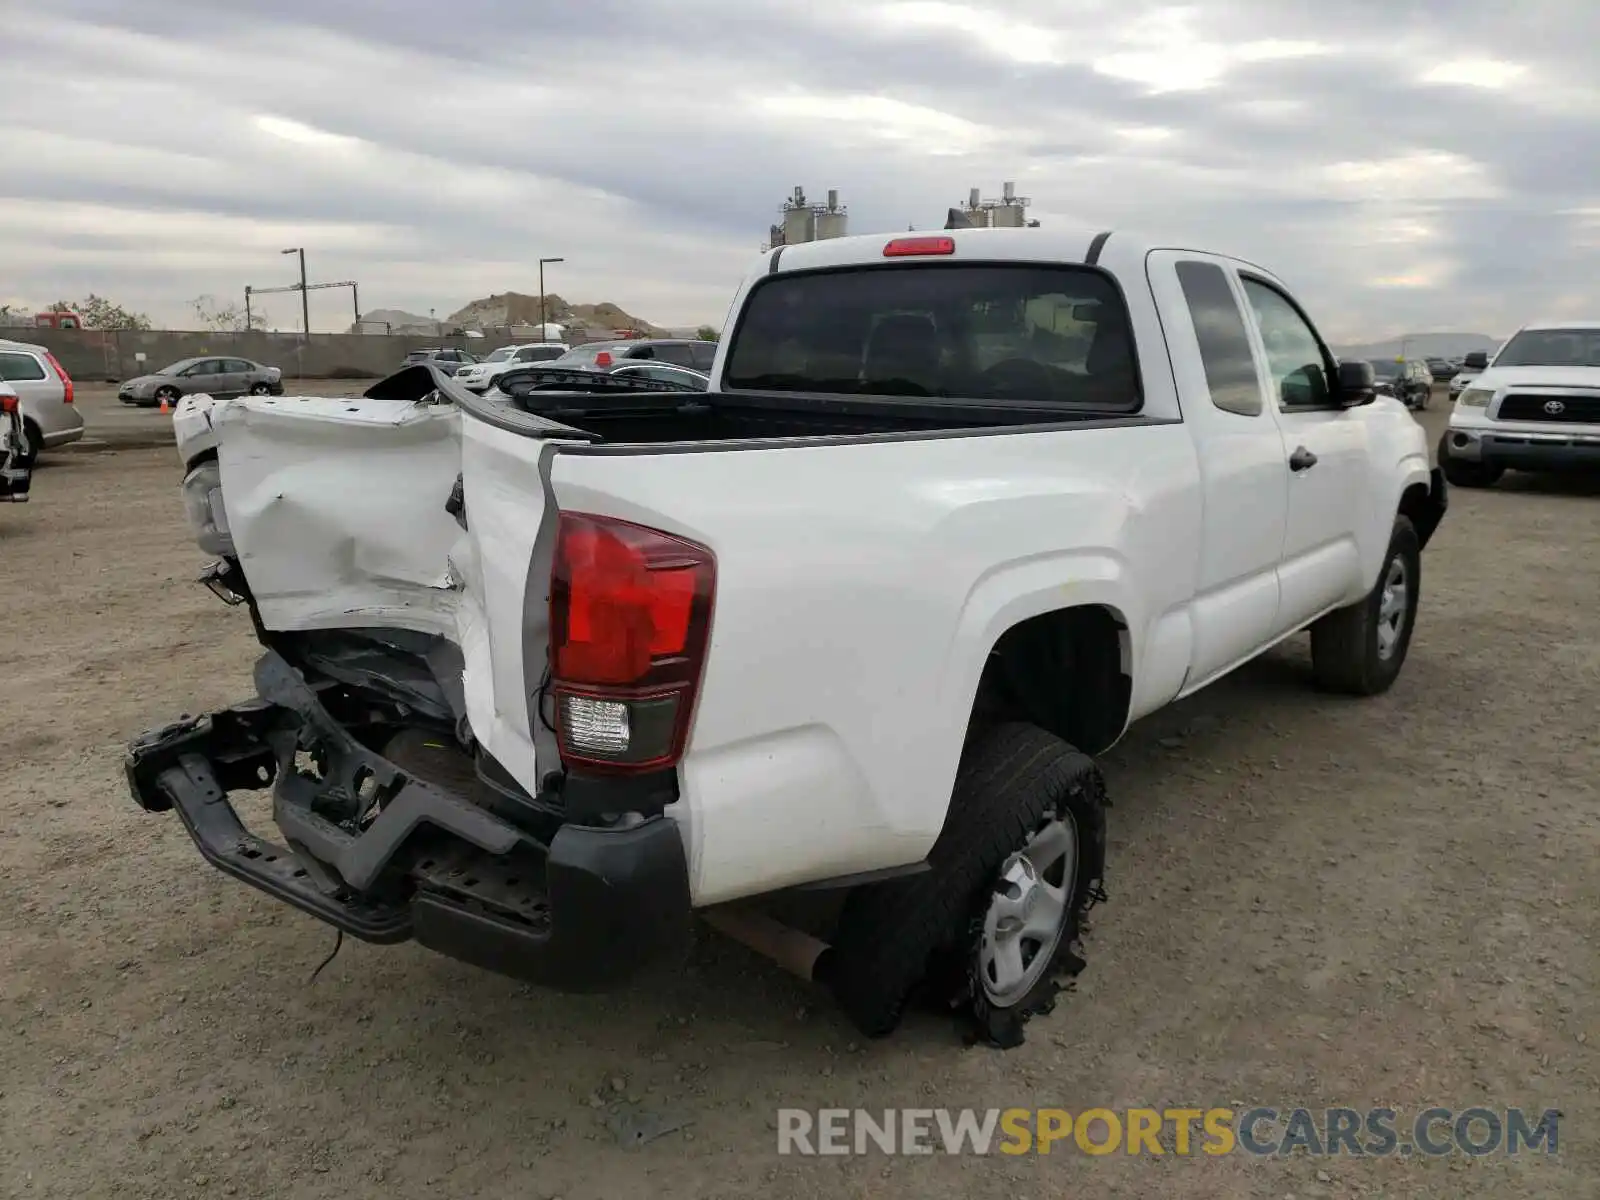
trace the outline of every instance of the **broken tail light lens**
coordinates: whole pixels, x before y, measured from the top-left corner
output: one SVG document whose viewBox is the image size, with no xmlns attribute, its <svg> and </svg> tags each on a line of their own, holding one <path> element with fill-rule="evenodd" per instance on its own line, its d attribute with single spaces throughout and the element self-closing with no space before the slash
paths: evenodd
<svg viewBox="0 0 1600 1200">
<path fill-rule="evenodd" d="M 715 559 L 705 546 L 625 521 L 580 513 L 561 513 L 552 570 L 550 610 L 550 692 L 555 703 L 557 736 L 564 762 L 611 774 L 661 769 L 676 764 L 685 747 L 705 659 L 714 594 Z"/>
<path fill-rule="evenodd" d="M 211 554 L 235 558 L 235 550 L 224 504 L 219 462 L 212 458 L 189 471 L 182 484 L 182 494 L 188 519 L 201 549 Z"/>
</svg>

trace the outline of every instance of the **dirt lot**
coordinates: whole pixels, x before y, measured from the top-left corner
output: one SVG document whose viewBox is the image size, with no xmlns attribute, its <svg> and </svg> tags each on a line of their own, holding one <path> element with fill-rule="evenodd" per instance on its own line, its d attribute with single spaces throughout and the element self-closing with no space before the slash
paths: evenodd
<svg viewBox="0 0 1600 1200">
<path fill-rule="evenodd" d="M 1492 493 L 1461 492 L 1425 561 L 1425 604 L 1407 670 L 1389 697 L 1354 703 L 1312 693 L 1301 642 L 1134 730 L 1106 763 L 1115 802 L 1108 905 L 1097 911 L 1081 985 L 1010 1054 L 962 1047 L 949 1024 L 923 1017 L 886 1042 L 861 1045 L 820 995 L 708 933 L 688 970 L 646 989 L 595 999 L 543 994 L 409 947 L 347 946 L 313 986 L 307 978 L 332 946 L 331 932 L 203 866 L 175 818 L 136 812 L 121 780 L 119 752 L 126 737 L 167 717 L 244 697 L 255 650 L 246 619 L 189 582 L 201 560 L 183 526 L 170 448 L 56 455 L 39 472 L 31 505 L 0 510 L 7 715 L 0 816 L 0 1194 L 8 1196 L 568 1197 L 905 1196 L 1491 1197 L 1596 1195 L 1600 1111 L 1599 750 L 1593 733 L 1600 688 L 1600 490 L 1512 478 Z M 775 1154 L 777 1107 L 1144 1106 L 1558 1107 L 1563 1113 L 1560 1156 L 1315 1161 L 1109 1156 L 794 1159 Z M 637 1150 L 621 1149 L 606 1122 L 628 1100 L 694 1123 Z"/>
</svg>

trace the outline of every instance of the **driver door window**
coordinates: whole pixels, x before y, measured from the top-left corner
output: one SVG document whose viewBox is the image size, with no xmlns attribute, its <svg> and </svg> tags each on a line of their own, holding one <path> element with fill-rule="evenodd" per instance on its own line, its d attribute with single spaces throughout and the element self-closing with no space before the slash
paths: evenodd
<svg viewBox="0 0 1600 1200">
<path fill-rule="evenodd" d="M 1269 364 L 1269 373 L 1282 410 L 1289 411 L 1337 407 L 1335 392 L 1328 374 L 1325 352 L 1320 340 L 1296 307 L 1277 289 L 1254 278 L 1243 277 L 1242 281 Z"/>
</svg>

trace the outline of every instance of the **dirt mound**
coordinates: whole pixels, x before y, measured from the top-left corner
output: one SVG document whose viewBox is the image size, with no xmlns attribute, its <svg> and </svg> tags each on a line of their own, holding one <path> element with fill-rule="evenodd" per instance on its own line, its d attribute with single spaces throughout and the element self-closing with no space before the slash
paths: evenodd
<svg viewBox="0 0 1600 1200">
<path fill-rule="evenodd" d="M 473 301 L 445 319 L 446 326 L 483 329 L 520 325 L 537 325 L 541 318 L 539 296 L 508 291 Z M 555 293 L 550 293 L 545 296 L 544 317 L 548 321 L 575 328 L 629 328 L 652 334 L 660 333 L 656 327 L 609 302 L 573 305 Z"/>
</svg>

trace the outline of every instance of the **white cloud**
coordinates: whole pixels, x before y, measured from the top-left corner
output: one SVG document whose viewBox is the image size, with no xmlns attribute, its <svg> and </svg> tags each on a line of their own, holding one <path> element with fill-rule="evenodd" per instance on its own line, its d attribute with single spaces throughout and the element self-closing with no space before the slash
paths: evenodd
<svg viewBox="0 0 1600 1200">
<path fill-rule="evenodd" d="M 1528 73 L 1525 65 L 1491 59 L 1461 59 L 1437 64 L 1427 70 L 1422 77 L 1423 83 L 1466 86 L 1497 90 L 1505 88 Z"/>
<path fill-rule="evenodd" d="M 870 95 L 822 95 L 809 92 L 761 97 L 757 102 L 757 110 L 811 128 L 824 124 L 837 137 L 853 135 L 902 143 L 915 151 L 934 156 L 968 155 L 1007 136 L 1004 131 L 980 125 L 952 114 L 882 96 Z"/>
</svg>

